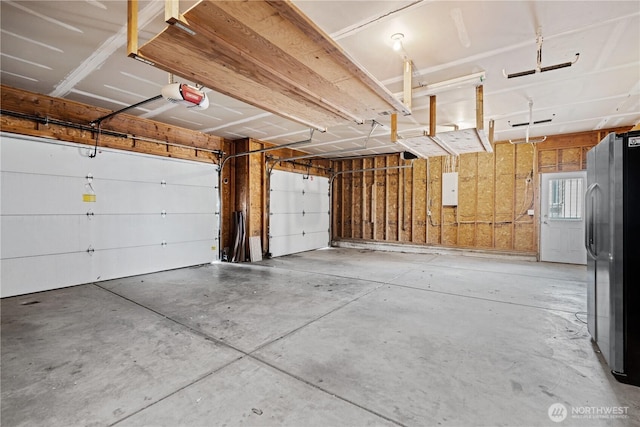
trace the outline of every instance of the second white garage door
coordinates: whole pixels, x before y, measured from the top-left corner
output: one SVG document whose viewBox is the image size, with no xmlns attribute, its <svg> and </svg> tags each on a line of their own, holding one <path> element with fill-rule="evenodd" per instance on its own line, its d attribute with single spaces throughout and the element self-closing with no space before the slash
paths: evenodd
<svg viewBox="0 0 640 427">
<path fill-rule="evenodd" d="M 281 171 L 273 171 L 270 177 L 269 251 L 273 257 L 327 247 L 329 242 L 329 182 L 328 178 Z"/>
</svg>

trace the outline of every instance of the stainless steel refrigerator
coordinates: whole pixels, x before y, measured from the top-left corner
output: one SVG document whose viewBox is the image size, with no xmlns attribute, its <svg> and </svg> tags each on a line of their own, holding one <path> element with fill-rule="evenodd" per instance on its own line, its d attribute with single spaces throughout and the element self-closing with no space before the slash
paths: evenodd
<svg viewBox="0 0 640 427">
<path fill-rule="evenodd" d="M 587 189 L 585 195 L 585 244 L 588 255 L 587 311 L 588 329 L 615 377 L 620 381 L 640 386 L 640 131 L 621 134 L 610 133 L 596 146 L 587 153 Z"/>
</svg>

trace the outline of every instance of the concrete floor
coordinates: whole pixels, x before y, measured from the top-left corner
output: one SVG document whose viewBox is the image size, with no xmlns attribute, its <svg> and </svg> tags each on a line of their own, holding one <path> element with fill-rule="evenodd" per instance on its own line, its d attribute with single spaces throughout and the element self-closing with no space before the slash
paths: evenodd
<svg viewBox="0 0 640 427">
<path fill-rule="evenodd" d="M 446 255 L 387 253 L 342 248 L 317 251 L 248 264 L 215 264 L 86 285 L 2 300 L 1 349 L 1 420 L 3 426 L 147 425 L 184 426 L 254 425 L 329 426 L 399 425 L 409 426 L 640 425 L 640 388 L 616 383 L 591 344 L 584 322 L 585 300 L 586 267 Z M 625 418 L 575 418 L 571 411 L 584 411 L 624 406 Z M 554 423 L 547 414 L 551 404 L 562 403 L 570 413 L 562 423 Z"/>
</svg>

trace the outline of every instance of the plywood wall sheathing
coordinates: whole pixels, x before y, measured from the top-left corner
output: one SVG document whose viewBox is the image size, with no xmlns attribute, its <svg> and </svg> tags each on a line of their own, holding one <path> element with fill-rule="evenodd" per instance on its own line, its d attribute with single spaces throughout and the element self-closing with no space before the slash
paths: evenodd
<svg viewBox="0 0 640 427">
<path fill-rule="evenodd" d="M 413 204 L 412 227 L 412 235 L 411 242 L 423 244 L 426 243 L 426 237 L 428 220 L 427 215 L 427 163 L 426 159 L 418 159 L 413 161 L 412 178 L 413 178 L 412 195 Z"/>
<path fill-rule="evenodd" d="M 264 158 L 264 153 L 249 155 L 249 172 L 250 176 L 249 187 L 249 214 L 247 218 L 248 222 L 247 233 L 247 237 L 262 237 L 263 219 L 263 213 L 265 210 L 263 203 L 263 195 L 268 189 L 264 187 L 265 180 L 263 179 L 265 163 Z M 251 151 L 263 148 L 263 145 L 255 141 L 251 140 L 249 147 Z"/>
<path fill-rule="evenodd" d="M 387 213 L 386 204 L 388 187 L 387 186 L 387 178 L 386 171 L 380 170 L 374 171 L 375 195 L 375 199 L 374 210 L 375 214 L 373 222 L 374 222 L 374 240 L 386 240 L 386 227 Z M 386 157 L 379 156 L 374 158 L 374 168 L 381 168 L 386 167 Z"/>
<path fill-rule="evenodd" d="M 331 206 L 332 217 L 330 218 L 331 224 L 332 235 L 330 236 L 330 240 L 343 237 L 342 228 L 343 209 L 342 198 L 342 176 L 340 175 L 331 181 L 330 182 L 330 188 L 332 197 Z M 331 165 L 332 169 L 336 172 L 342 171 L 343 162 L 332 162 Z"/>
<path fill-rule="evenodd" d="M 496 174 L 495 179 L 495 227 L 494 231 L 495 239 L 495 247 L 498 249 L 510 249 L 512 245 L 512 227 L 514 199 L 514 168 L 515 146 L 504 144 L 496 144 L 495 148 L 496 152 L 495 165 Z"/>
<path fill-rule="evenodd" d="M 493 227 L 495 208 L 495 199 L 494 184 L 495 180 L 494 169 L 494 165 L 495 155 L 484 153 L 478 153 L 477 166 L 478 171 L 477 182 L 477 209 L 476 213 L 477 217 L 476 246 L 482 248 L 494 248 Z"/>
<path fill-rule="evenodd" d="M 373 212 L 375 209 L 375 188 L 374 181 L 375 171 L 365 172 L 365 183 L 363 187 L 363 198 L 364 202 L 363 207 L 364 216 L 363 221 L 363 227 L 362 231 L 364 239 L 373 239 Z M 363 168 L 368 169 L 374 168 L 374 159 L 370 158 L 368 159 L 364 159 Z"/>
<path fill-rule="evenodd" d="M 353 174 L 346 173 L 341 176 L 342 184 L 342 202 L 344 207 L 343 210 L 345 216 L 343 216 L 343 236 L 349 238 L 353 238 L 353 198 L 352 200 L 353 192 Z M 344 170 L 352 170 L 352 162 L 349 160 L 345 166 Z"/>
<path fill-rule="evenodd" d="M 535 166 L 534 161 L 534 146 L 531 144 L 520 144 L 516 146 L 516 161 L 515 182 L 513 231 L 514 235 L 513 249 L 523 251 L 531 251 L 535 249 L 534 233 L 535 227 L 534 222 L 534 218 L 527 213 L 529 209 L 534 209 L 535 195 L 536 191 L 534 177 Z"/>
<path fill-rule="evenodd" d="M 429 243 L 436 244 L 443 244 L 442 234 L 443 220 L 442 193 L 442 175 L 443 171 L 442 167 L 444 157 L 429 159 L 428 206 L 431 212 L 429 223 Z"/>
<path fill-rule="evenodd" d="M 586 152 L 598 143 L 608 134 L 612 132 L 619 133 L 623 133 L 628 131 L 629 127 L 596 131 L 575 133 L 562 135 L 549 136 L 545 142 L 535 145 L 538 152 L 538 168 L 540 173 L 550 172 L 573 171 L 586 169 Z"/>
<path fill-rule="evenodd" d="M 352 193 L 354 197 L 346 202 L 359 204 L 365 222 L 371 210 L 372 231 L 369 235 L 365 226 L 360 233 L 363 240 L 387 241 L 392 242 L 507 251 L 531 254 L 537 253 L 538 245 L 537 211 L 539 207 L 539 173 L 571 169 L 585 165 L 586 152 L 606 135 L 608 131 L 550 137 L 544 144 L 511 144 L 505 141 L 494 143 L 494 153 L 471 153 L 461 155 L 458 160 L 459 186 L 458 207 L 442 206 L 442 173 L 446 171 L 447 157 L 413 160 L 413 169 L 403 170 L 378 171 L 372 174 L 373 192 L 360 191 Z M 361 167 L 385 167 L 402 163 L 396 154 L 362 160 Z M 353 165 L 351 161 L 335 161 L 334 164 L 348 169 Z M 350 235 L 337 235 L 333 237 L 350 239 Z M 528 214 L 529 209 L 534 209 L 534 217 Z"/>
<path fill-rule="evenodd" d="M 352 204 L 352 238 L 362 239 L 363 203 L 364 201 L 362 197 L 363 193 L 363 172 L 352 173 L 352 192 L 351 196 Z M 351 161 L 351 166 L 353 170 L 357 170 L 362 169 L 362 160 L 355 159 Z"/>
<path fill-rule="evenodd" d="M 458 224 L 456 245 L 471 247 L 475 246 L 475 223 L 477 216 L 477 154 L 469 154 L 461 155 L 459 161 L 457 220 Z"/>
<path fill-rule="evenodd" d="M 386 207 L 387 216 L 386 225 L 386 239 L 390 241 L 399 241 L 398 236 L 398 204 L 399 184 L 398 169 L 388 169 L 386 172 L 388 193 Z M 398 166 L 399 156 L 387 156 L 387 167 Z"/>
</svg>

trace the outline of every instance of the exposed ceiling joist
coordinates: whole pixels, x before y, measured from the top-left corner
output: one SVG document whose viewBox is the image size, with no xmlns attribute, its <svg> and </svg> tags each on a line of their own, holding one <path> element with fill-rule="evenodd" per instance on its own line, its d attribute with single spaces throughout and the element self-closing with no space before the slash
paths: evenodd
<svg viewBox="0 0 640 427">
<path fill-rule="evenodd" d="M 173 10 L 167 14 L 170 26 L 140 48 L 135 55 L 159 68 L 265 110 L 324 132 L 330 126 L 352 122 L 360 124 L 390 111 L 409 115 L 411 111 L 365 70 L 360 67 L 332 40 L 290 2 L 253 1 L 249 2 L 221 1 L 201 1 L 183 14 L 176 17 L 175 1 L 167 4 Z"/>
</svg>

